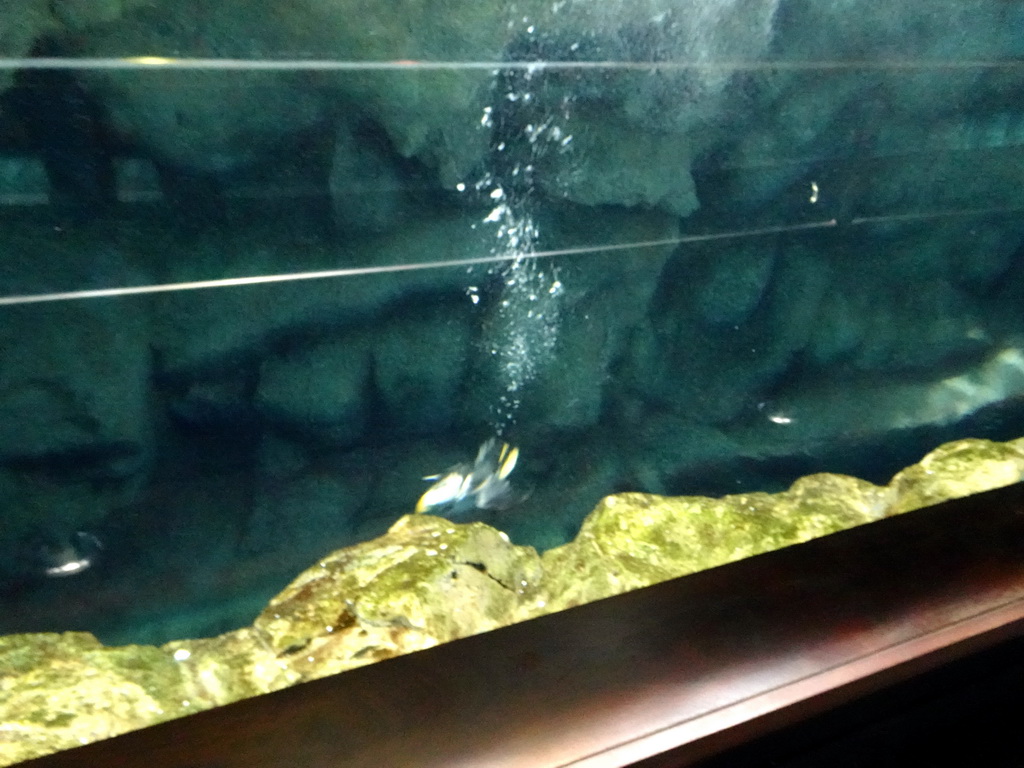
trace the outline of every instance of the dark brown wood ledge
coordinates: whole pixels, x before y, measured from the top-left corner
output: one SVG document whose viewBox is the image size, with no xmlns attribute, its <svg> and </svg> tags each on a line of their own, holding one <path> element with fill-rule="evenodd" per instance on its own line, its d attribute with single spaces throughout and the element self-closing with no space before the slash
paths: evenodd
<svg viewBox="0 0 1024 768">
<path fill-rule="evenodd" d="M 25 763 L 33 768 L 384 768 L 543 768 L 557 766 L 601 768 L 634 764 L 680 766 L 1022 633 L 1024 626 L 1024 484 L 910 513 L 591 604 Z"/>
</svg>

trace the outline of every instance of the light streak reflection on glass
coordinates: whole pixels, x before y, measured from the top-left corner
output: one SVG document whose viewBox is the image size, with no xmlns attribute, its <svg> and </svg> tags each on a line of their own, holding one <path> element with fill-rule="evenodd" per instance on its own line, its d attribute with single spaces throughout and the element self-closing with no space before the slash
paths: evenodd
<svg viewBox="0 0 1024 768">
<path fill-rule="evenodd" d="M 112 297 L 228 287 L 237 287 L 297 281 L 349 277 L 430 269 L 465 267 L 511 261 L 517 258 L 538 259 L 614 252 L 735 238 L 759 236 L 795 231 L 835 227 L 836 221 L 831 219 L 826 221 L 697 235 L 682 236 L 677 238 L 567 248 L 533 252 L 525 255 L 501 254 L 462 259 L 366 266 L 269 275 L 258 275 L 183 282 L 31 294 L 0 296 L 0 307 L 36 303 Z"/>
</svg>

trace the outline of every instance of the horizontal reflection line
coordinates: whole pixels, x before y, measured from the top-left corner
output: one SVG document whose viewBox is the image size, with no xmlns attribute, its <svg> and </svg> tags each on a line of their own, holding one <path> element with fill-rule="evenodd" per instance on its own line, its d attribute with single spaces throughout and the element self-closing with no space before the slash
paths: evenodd
<svg viewBox="0 0 1024 768">
<path fill-rule="evenodd" d="M 820 70 L 945 70 L 1015 68 L 1024 66 L 1024 60 L 903 60 L 763 61 L 702 62 L 666 60 L 634 61 L 571 61 L 557 60 L 535 61 L 454 61 L 404 60 L 374 61 L 303 59 L 260 59 L 136 56 L 132 57 L 81 58 L 66 57 L 0 58 L 0 70 L 25 69 L 176 70 L 334 71 L 526 70 L 530 71 L 592 69 L 648 70 L 657 69 L 711 71 L 757 71 L 766 70 L 789 71 Z"/>
<path fill-rule="evenodd" d="M 817 222 L 701 235 L 692 235 L 675 238 L 598 246 L 584 246 L 520 254 L 505 254 L 493 256 L 441 261 L 345 268 L 294 273 L 216 279 L 173 283 L 9 296 L 0 298 L 0 306 L 123 296 L 230 287 L 236 287 L 296 281 L 359 276 L 429 269 L 465 267 L 530 259 L 536 259 L 610 252 L 772 234 L 836 226 L 835 219 Z"/>
<path fill-rule="evenodd" d="M 1024 212 L 1024 207 L 992 207 L 988 208 L 969 208 L 899 214 L 855 217 L 849 220 L 849 225 L 858 225 L 889 222 L 893 222 L 979 216 L 998 214 L 1015 214 Z"/>
</svg>

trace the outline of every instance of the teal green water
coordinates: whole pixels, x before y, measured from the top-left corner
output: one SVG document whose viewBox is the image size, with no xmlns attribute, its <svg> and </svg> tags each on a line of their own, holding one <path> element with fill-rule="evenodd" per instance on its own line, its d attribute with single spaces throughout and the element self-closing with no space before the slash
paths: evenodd
<svg viewBox="0 0 1024 768">
<path fill-rule="evenodd" d="M 377 536 L 418 505 L 489 523 L 542 550 L 569 540 L 598 498 L 621 489 L 687 495 L 781 489 L 802 474 L 830 470 L 882 481 L 941 442 L 966 436 L 1005 439 L 1024 434 L 1024 280 L 1022 207 L 1021 12 L 1014 4 L 952 3 L 869 8 L 857 2 L 718 2 L 683 8 L 676 2 L 410 4 L 400 12 L 386 5 L 161 2 L 118 8 L 56 2 L 45 19 L 19 9 L 18 34 L 0 45 L 0 229 L 0 632 L 88 628 L 108 642 L 153 642 L 239 627 L 293 576 L 326 551 Z M 473 460 L 491 437 L 519 449 L 516 462 Z"/>
</svg>

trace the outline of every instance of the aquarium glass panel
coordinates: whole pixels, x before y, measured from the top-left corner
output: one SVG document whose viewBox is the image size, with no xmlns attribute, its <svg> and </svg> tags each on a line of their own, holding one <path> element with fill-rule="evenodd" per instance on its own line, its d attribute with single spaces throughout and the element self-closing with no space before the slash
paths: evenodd
<svg viewBox="0 0 1024 768">
<path fill-rule="evenodd" d="M 940 444 L 965 438 L 1006 440 L 1024 435 L 1024 63 L 1024 3 L 969 0 L 599 0 L 377 0 L 54 0 L 5 4 L 0 22 L 0 579 L 0 634 L 87 631 L 108 646 L 214 636 L 275 619 L 263 607 L 301 573 L 348 546 L 353 569 L 333 621 L 424 631 L 422 646 L 536 614 L 551 594 L 532 592 L 558 568 L 564 595 L 588 569 L 577 556 L 539 557 L 575 539 L 585 518 L 610 493 L 764 498 L 815 472 L 846 474 L 878 486 Z M 474 579 L 499 585 L 485 622 L 432 633 L 387 600 L 407 593 L 457 617 Z M 355 665 L 421 646 L 393 638 L 346 650 Z M 373 550 L 372 543 L 401 521 L 402 537 Z M 886 515 L 882 491 L 858 522 Z M 661 563 L 644 539 L 630 557 Z M 757 551 L 732 543 L 726 560 Z M 614 545 L 629 548 L 632 527 Z"/>
</svg>

